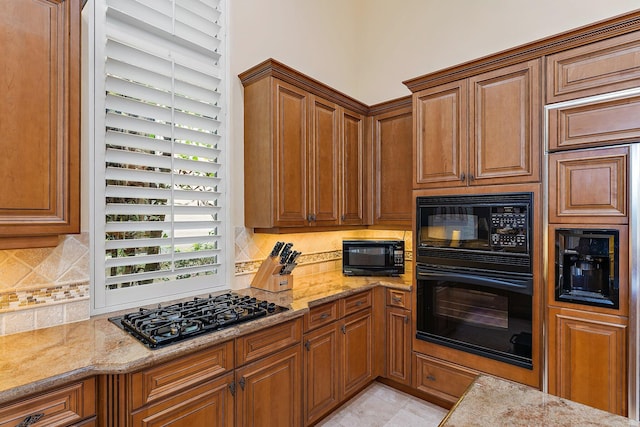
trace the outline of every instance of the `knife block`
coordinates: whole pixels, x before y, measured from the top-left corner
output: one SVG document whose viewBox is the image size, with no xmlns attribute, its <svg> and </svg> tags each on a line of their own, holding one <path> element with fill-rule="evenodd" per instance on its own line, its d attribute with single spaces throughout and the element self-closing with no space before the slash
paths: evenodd
<svg viewBox="0 0 640 427">
<path fill-rule="evenodd" d="M 251 283 L 251 287 L 272 292 L 278 292 L 292 289 L 293 285 L 293 278 L 292 274 L 284 275 L 279 274 L 284 265 L 279 262 L 279 257 L 268 257 L 263 262 L 256 273 Z"/>
</svg>

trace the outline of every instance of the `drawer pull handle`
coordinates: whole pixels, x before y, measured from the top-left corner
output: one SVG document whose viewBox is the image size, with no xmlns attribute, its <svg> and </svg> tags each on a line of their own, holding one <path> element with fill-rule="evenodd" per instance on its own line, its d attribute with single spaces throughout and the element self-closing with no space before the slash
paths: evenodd
<svg viewBox="0 0 640 427">
<path fill-rule="evenodd" d="M 330 314 L 326 312 L 320 315 L 320 319 L 322 320 L 326 319 L 330 317 Z"/>
<path fill-rule="evenodd" d="M 355 303 L 356 306 L 360 306 L 366 303 L 364 302 L 366 301 L 360 300 Z"/>
<path fill-rule="evenodd" d="M 393 302 L 396 303 L 400 303 L 402 302 L 402 298 L 400 297 L 394 296 L 392 299 Z"/>
<path fill-rule="evenodd" d="M 428 374 L 427 378 L 426 376 L 427 380 L 432 381 L 436 381 L 436 377 L 430 374 L 429 376 Z"/>
<path fill-rule="evenodd" d="M 20 424 L 16 425 L 16 427 L 26 427 L 30 426 L 34 424 L 44 417 L 45 413 L 35 413 L 37 414 L 30 415 L 25 418 Z"/>
</svg>

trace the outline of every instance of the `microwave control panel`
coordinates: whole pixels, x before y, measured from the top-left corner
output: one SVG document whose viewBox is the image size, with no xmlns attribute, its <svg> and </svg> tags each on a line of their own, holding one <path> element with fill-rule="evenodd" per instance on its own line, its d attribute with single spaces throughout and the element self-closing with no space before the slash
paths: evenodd
<svg viewBox="0 0 640 427">
<path fill-rule="evenodd" d="M 526 252 L 527 246 L 528 214 L 525 207 L 519 206 L 509 206 L 505 207 L 493 208 L 491 212 L 491 226 L 490 243 L 493 248 L 509 248 L 513 250 Z"/>
</svg>

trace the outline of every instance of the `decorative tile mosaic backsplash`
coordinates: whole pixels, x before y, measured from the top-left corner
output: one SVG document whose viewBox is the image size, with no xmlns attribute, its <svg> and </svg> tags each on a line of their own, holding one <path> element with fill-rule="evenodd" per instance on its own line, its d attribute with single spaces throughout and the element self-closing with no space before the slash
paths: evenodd
<svg viewBox="0 0 640 427">
<path fill-rule="evenodd" d="M 0 335 L 9 334 L 88 319 L 90 315 L 90 272 L 89 233 L 61 237 L 59 245 L 52 248 L 41 248 L 0 251 Z M 303 276 L 341 269 L 342 238 L 390 238 L 405 239 L 406 249 L 412 248 L 411 232 L 395 231 L 364 230 L 274 235 L 253 233 L 251 229 L 238 226 L 235 230 L 235 267 L 234 282 L 229 284 L 232 289 L 248 287 L 262 261 L 266 258 L 277 241 L 292 242 L 293 249 L 303 252 L 293 273 L 297 276 Z M 411 252 L 407 250 L 406 259 L 411 261 Z"/>
</svg>

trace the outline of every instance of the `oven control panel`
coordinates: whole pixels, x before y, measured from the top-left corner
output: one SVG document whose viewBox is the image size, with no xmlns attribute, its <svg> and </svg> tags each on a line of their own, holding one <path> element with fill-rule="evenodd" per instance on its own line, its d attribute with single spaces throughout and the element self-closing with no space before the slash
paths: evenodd
<svg viewBox="0 0 640 427">
<path fill-rule="evenodd" d="M 520 206 L 516 207 L 510 207 L 493 208 L 491 214 L 491 226 L 490 243 L 493 248 L 509 248 L 513 250 L 519 250 L 526 251 L 527 245 L 528 214 L 524 208 Z"/>
</svg>

